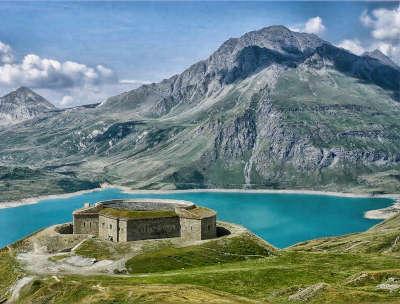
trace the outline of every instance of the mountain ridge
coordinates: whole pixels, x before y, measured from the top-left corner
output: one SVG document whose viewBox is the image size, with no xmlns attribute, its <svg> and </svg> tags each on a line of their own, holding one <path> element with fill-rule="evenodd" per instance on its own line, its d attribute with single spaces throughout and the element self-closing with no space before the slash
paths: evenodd
<svg viewBox="0 0 400 304">
<path fill-rule="evenodd" d="M 370 52 L 365 52 L 361 55 L 364 56 L 365 56 L 373 58 L 378 60 L 384 63 L 397 69 L 400 69 L 400 67 L 392 60 L 387 56 L 377 49 L 374 50 Z"/>
<path fill-rule="evenodd" d="M 140 189 L 225 188 L 273 188 L 368 192 L 399 192 L 400 166 L 400 112 L 398 94 L 400 71 L 377 59 L 353 54 L 313 35 L 293 32 L 281 26 L 273 26 L 245 34 L 239 38 L 231 38 L 206 59 L 194 64 L 179 75 L 110 98 L 99 106 L 50 112 L 43 116 L 20 123 L 17 128 L 0 130 L 0 136 L 5 139 L 0 145 L 0 164 L 8 169 L 23 164 L 38 171 L 42 181 L 35 177 L 28 191 L 35 192 L 41 184 L 55 176 L 53 183 L 57 183 L 51 191 L 64 191 L 65 180 L 74 181 L 75 189 L 105 182 Z M 4 187 L 3 198 L 13 197 L 17 191 L 13 192 Z M 26 179 L 14 179 L 13 183 L 26 183 Z"/>
<path fill-rule="evenodd" d="M 387 81 L 375 75 L 382 73 L 377 69 L 382 69 L 394 80 L 389 83 L 389 88 L 395 91 L 399 90 L 400 73 L 379 59 L 367 63 L 367 58 L 355 55 L 343 49 L 336 47 L 313 34 L 309 34 L 293 32 L 283 26 L 270 26 L 257 31 L 253 31 L 245 34 L 239 38 L 231 38 L 226 41 L 209 57 L 194 64 L 180 74 L 164 80 L 158 84 L 145 85 L 137 89 L 109 98 L 102 106 L 121 107 L 126 110 L 132 104 L 132 109 L 136 109 L 135 104 L 138 99 L 142 99 L 139 105 L 153 105 L 147 108 L 139 107 L 138 111 L 143 112 L 144 116 L 162 116 L 166 114 L 180 102 L 194 102 L 221 89 L 223 85 L 232 83 L 241 78 L 247 77 L 262 65 L 266 66 L 272 62 L 293 66 L 299 64 L 308 59 L 316 59 L 323 60 L 326 55 L 339 68 L 348 67 L 346 72 L 365 81 L 378 82 L 378 85 L 388 86 Z M 350 62 L 342 62 L 345 54 Z"/>
</svg>

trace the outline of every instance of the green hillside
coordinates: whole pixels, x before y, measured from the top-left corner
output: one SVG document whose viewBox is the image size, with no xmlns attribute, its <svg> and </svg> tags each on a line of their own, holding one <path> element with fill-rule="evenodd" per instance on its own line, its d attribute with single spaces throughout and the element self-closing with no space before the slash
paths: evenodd
<svg viewBox="0 0 400 304">
<path fill-rule="evenodd" d="M 99 275 L 73 275 L 63 274 L 35 276 L 33 280 L 22 289 L 18 303 L 208 303 L 400 303 L 400 272 L 396 239 L 391 238 L 394 234 L 400 235 L 400 215 L 389 219 L 365 232 L 339 237 L 309 241 L 278 251 L 250 234 L 243 234 L 238 238 L 229 238 L 186 247 L 178 247 L 165 243 L 158 246 L 146 247 L 144 252 L 126 261 L 129 274 Z M 22 246 L 15 246 L 12 251 L 2 250 L 0 257 L 1 268 L 0 287 L 3 294 L 17 279 L 31 274 L 19 266 L 15 258 Z M 126 245 L 114 248 L 102 258 L 117 258 L 129 252 Z M 91 256 L 89 248 L 94 254 L 99 251 L 105 252 L 101 244 L 92 243 L 84 246 L 83 254 Z M 67 258 L 64 253 L 59 259 Z"/>
</svg>

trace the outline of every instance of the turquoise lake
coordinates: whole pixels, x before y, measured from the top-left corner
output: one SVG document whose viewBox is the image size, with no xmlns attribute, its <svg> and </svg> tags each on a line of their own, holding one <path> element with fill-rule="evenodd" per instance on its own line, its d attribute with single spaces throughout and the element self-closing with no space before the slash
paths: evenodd
<svg viewBox="0 0 400 304">
<path fill-rule="evenodd" d="M 291 194 L 244 193 L 222 192 L 187 192 L 164 194 L 128 194 L 114 188 L 108 188 L 101 190 L 77 195 L 66 198 L 48 199 L 42 200 L 36 204 L 4 209 L 0 209 L 0 248 L 21 238 L 43 227 L 72 220 L 72 211 L 83 206 L 85 202 L 93 203 L 107 199 L 144 197 L 149 198 L 169 198 L 189 200 L 197 204 L 212 208 L 218 212 L 218 219 L 243 225 L 259 236 L 274 245 L 281 248 L 306 240 L 321 237 L 340 235 L 365 230 L 379 222 L 378 220 L 370 220 L 363 217 L 365 211 L 382 208 L 393 204 L 392 199 L 380 198 L 352 198 L 321 195 Z"/>
</svg>

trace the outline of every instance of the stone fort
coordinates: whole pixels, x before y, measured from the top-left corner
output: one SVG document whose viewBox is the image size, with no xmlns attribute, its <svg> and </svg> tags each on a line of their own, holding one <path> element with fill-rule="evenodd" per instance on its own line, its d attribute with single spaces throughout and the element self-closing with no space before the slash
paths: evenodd
<svg viewBox="0 0 400 304">
<path fill-rule="evenodd" d="M 216 237 L 216 211 L 199 206 L 187 201 L 159 199 L 134 199 L 132 200 L 115 200 L 99 202 L 94 205 L 86 204 L 84 207 L 73 212 L 73 234 L 90 234 L 98 236 L 101 239 L 116 242 L 123 242 L 150 239 L 155 239 L 179 237 L 185 240 L 202 240 Z"/>
</svg>

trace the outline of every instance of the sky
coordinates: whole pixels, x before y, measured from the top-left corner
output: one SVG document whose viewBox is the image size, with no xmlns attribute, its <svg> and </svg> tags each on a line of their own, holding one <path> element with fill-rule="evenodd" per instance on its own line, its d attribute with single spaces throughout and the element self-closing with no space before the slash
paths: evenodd
<svg viewBox="0 0 400 304">
<path fill-rule="evenodd" d="M 0 96 L 21 86 L 30 87 L 61 108 L 103 101 L 108 97 L 137 87 L 142 84 L 156 82 L 181 72 L 195 62 L 206 58 L 230 37 L 238 37 L 249 31 L 272 25 L 284 25 L 293 30 L 314 33 L 332 43 L 358 54 L 377 48 L 400 64 L 400 13 L 399 2 L 266 2 L 257 1 L 213 2 L 185 1 L 173 2 L 165 1 L 121 2 L 105 1 L 75 2 L 52 1 L 44 2 L 0 1 Z"/>
</svg>

